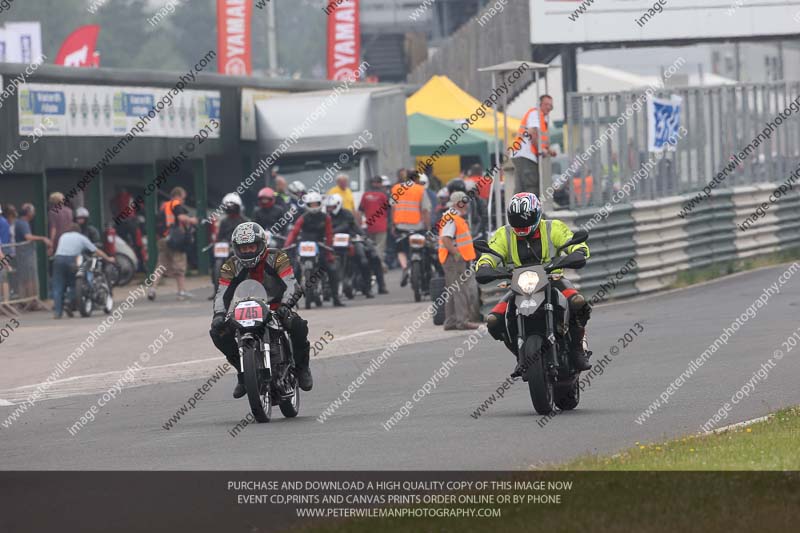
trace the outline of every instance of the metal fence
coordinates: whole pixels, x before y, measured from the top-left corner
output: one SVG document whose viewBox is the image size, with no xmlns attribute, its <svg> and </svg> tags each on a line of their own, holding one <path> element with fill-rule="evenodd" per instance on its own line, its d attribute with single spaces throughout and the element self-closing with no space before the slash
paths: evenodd
<svg viewBox="0 0 800 533">
<path fill-rule="evenodd" d="M 699 191 L 732 162 L 733 155 L 741 152 L 782 112 L 800 95 L 800 83 L 741 84 L 707 87 L 665 88 L 653 91 L 654 97 L 667 98 L 674 94 L 682 97 L 680 123 L 688 132 L 678 141 L 676 149 L 662 154 L 648 153 L 648 115 L 644 90 L 599 94 L 571 93 L 567 96 L 569 115 L 569 163 L 581 154 L 589 157 L 576 172 L 566 175 L 559 181 L 565 183 L 557 203 L 572 208 L 606 205 L 617 195 L 616 203 L 628 203 L 633 200 L 649 200 Z M 785 180 L 800 160 L 800 113 L 794 112 L 765 140 L 717 186 L 721 188 Z M 636 187 L 628 194 L 618 193 L 624 184 L 634 180 Z M 613 122 L 622 123 L 617 127 L 608 129 Z M 595 144 L 606 133 L 607 140 Z M 633 180 L 637 172 L 642 179 Z M 638 99 L 642 106 L 633 106 Z"/>
<path fill-rule="evenodd" d="M 22 303 L 39 299 L 39 288 L 38 267 L 36 257 L 36 242 L 26 242 L 24 243 L 3 245 L 3 253 L 11 257 L 10 268 L 4 267 L 0 273 L 0 281 L 2 285 L 0 292 L 0 304 Z"/>
</svg>

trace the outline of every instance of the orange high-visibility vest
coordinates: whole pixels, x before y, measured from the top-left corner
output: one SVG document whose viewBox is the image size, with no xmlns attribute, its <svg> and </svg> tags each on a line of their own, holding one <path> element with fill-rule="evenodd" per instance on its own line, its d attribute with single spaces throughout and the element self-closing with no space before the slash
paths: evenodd
<svg viewBox="0 0 800 533">
<path fill-rule="evenodd" d="M 410 186 L 405 183 L 399 183 L 392 187 L 392 198 L 395 202 L 393 213 L 393 222 L 396 224 L 418 224 L 422 221 L 421 204 L 425 190 L 424 186 L 413 182 Z"/>
<path fill-rule="evenodd" d="M 162 209 L 165 214 L 165 231 L 163 236 L 168 235 L 170 227 L 176 223 L 176 218 L 174 214 L 174 208 L 182 203 L 180 199 L 175 199 L 166 202 L 162 205 Z"/>
<path fill-rule="evenodd" d="M 477 256 L 473 246 L 473 241 L 468 224 L 463 218 L 452 210 L 448 210 L 442 219 L 452 219 L 456 227 L 456 233 L 454 239 L 454 243 L 463 259 L 469 261 L 474 260 Z M 439 245 L 438 254 L 440 263 L 444 264 L 449 254 L 444 245 L 442 233 L 446 224 L 441 224 L 439 235 Z"/>
<path fill-rule="evenodd" d="M 589 175 L 585 177 L 586 187 L 585 196 L 583 193 L 583 178 L 573 178 L 573 186 L 575 191 L 575 195 L 577 200 L 582 203 L 587 203 L 591 197 L 593 192 L 593 176 Z"/>
<path fill-rule="evenodd" d="M 543 114 L 539 113 L 538 108 L 534 107 L 528 110 L 523 117 L 521 123 L 514 145 L 517 146 L 521 146 L 524 140 L 530 140 L 531 150 L 538 159 L 539 155 L 537 144 L 531 139 L 523 137 L 527 129 L 526 124 L 528 123 L 529 115 L 535 111 L 539 116 L 539 141 L 541 144 L 542 150 L 546 152 L 549 150 L 549 141 L 548 126 Z"/>
</svg>

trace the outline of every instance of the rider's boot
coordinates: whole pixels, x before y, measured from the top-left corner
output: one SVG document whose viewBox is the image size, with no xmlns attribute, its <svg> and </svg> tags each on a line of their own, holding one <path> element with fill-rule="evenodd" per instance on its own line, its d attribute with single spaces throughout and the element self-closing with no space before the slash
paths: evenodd
<svg viewBox="0 0 800 533">
<path fill-rule="evenodd" d="M 570 336 L 571 340 L 570 345 L 570 357 L 571 363 L 577 370 L 584 371 L 590 370 L 593 367 L 589 361 L 589 356 L 591 352 L 587 352 L 584 348 L 585 327 L 577 325 L 570 325 Z"/>
<path fill-rule="evenodd" d="M 498 313 L 490 312 L 486 318 L 487 329 L 492 337 L 497 340 L 502 341 L 510 352 L 514 355 L 517 362 L 514 370 L 511 375 L 512 378 L 523 376 L 522 366 L 518 358 L 518 351 L 515 345 L 508 337 L 505 325 L 505 320 L 504 316 Z"/>
<path fill-rule="evenodd" d="M 306 391 L 310 391 L 313 386 L 313 379 L 310 371 L 309 360 L 310 345 L 307 341 L 304 346 L 296 350 L 295 363 L 296 375 L 298 380 L 298 384 L 301 390 Z"/>
<path fill-rule="evenodd" d="M 240 372 L 237 375 L 237 384 L 233 392 L 233 398 L 237 399 L 241 398 L 246 395 L 246 390 L 244 382 L 244 374 Z"/>
</svg>

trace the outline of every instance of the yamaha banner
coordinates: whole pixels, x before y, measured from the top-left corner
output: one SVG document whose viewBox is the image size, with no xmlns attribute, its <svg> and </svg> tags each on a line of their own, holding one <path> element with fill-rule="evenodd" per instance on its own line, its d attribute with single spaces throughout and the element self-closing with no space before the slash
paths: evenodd
<svg viewBox="0 0 800 533">
<path fill-rule="evenodd" d="M 218 71 L 223 74 L 234 75 L 250 75 L 252 71 L 251 56 L 251 32 L 252 4 L 250 0 L 217 0 L 218 54 Z"/>
<path fill-rule="evenodd" d="M 324 10 L 328 17 L 327 76 L 329 80 L 338 80 L 353 79 L 359 77 L 360 48 L 359 0 L 337 0 L 328 5 Z"/>
</svg>

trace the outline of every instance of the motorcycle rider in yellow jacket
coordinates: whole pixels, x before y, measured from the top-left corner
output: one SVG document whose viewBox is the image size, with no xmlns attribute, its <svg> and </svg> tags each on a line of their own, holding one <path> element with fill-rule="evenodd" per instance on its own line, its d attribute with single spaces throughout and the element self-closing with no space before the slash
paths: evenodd
<svg viewBox="0 0 800 533">
<path fill-rule="evenodd" d="M 534 193 L 522 192 L 513 196 L 507 209 L 508 224 L 495 231 L 488 244 L 493 253 L 482 253 L 476 264 L 476 268 L 498 268 L 499 262 L 512 267 L 546 264 L 555 259 L 556 250 L 571 240 L 574 233 L 560 220 L 543 220 L 542 215 L 542 206 Z M 570 308 L 570 359 L 577 370 L 587 370 L 591 368 L 584 346 L 585 328 L 590 316 L 591 308 L 585 299 L 563 275 L 561 270 L 555 270 L 552 285 L 566 297 Z M 487 328 L 494 339 L 503 341 L 511 352 L 518 356 L 516 341 L 516 311 L 510 291 L 492 310 L 487 318 Z M 568 254 L 580 250 L 588 259 L 590 252 L 585 242 L 567 247 Z M 511 376 L 520 376 L 520 362 Z"/>
</svg>

